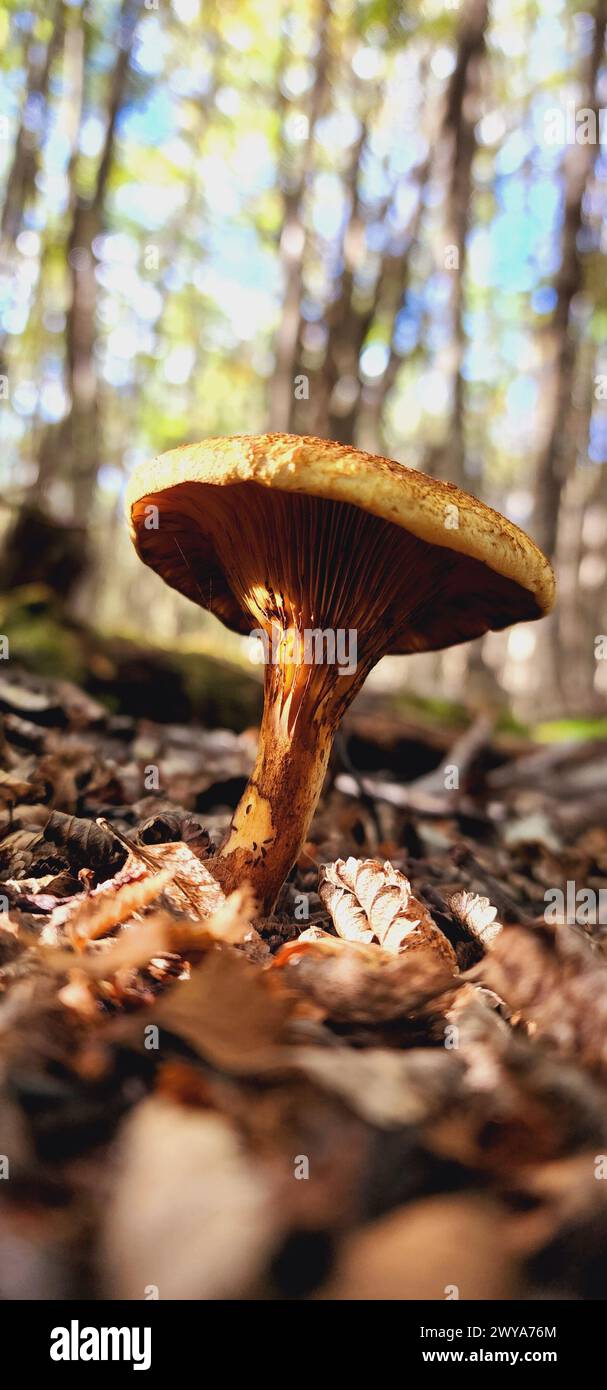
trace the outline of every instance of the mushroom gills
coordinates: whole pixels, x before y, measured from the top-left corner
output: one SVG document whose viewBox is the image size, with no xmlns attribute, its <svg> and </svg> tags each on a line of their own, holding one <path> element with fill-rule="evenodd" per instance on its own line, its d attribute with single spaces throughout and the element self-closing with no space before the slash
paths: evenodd
<svg viewBox="0 0 607 1390">
<path fill-rule="evenodd" d="M 229 832 L 211 868 L 227 892 L 248 878 L 266 911 L 270 909 L 305 840 L 321 792 L 335 732 L 347 708 L 373 666 L 392 647 L 408 618 L 442 592 L 457 557 L 428 545 L 394 525 L 348 504 L 301 495 L 271 492 L 251 483 L 228 488 L 205 488 L 197 524 L 211 531 L 219 562 L 241 611 L 249 615 L 250 629 L 265 637 L 264 707 L 257 760 L 248 785 L 232 819 Z M 233 506 L 236 487 L 240 505 Z"/>
<path fill-rule="evenodd" d="M 131 534 L 141 559 L 173 587 L 240 634 L 256 630 L 265 648 L 265 701 L 258 756 L 252 777 L 212 868 L 227 889 L 249 878 L 265 910 L 270 909 L 305 839 L 319 797 L 335 730 L 369 670 L 385 654 L 439 650 L 550 612 L 554 599 L 554 577 L 545 556 L 513 523 L 449 483 L 431 478 L 406 465 L 312 437 L 273 434 L 212 439 L 177 449 L 135 469 L 126 498 Z"/>
</svg>

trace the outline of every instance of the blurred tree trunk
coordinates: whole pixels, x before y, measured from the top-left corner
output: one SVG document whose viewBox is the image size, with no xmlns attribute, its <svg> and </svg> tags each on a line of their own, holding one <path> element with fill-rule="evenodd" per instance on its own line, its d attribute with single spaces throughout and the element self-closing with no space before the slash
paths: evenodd
<svg viewBox="0 0 607 1390">
<path fill-rule="evenodd" d="M 93 243 L 104 228 L 106 191 L 113 160 L 117 120 L 124 101 L 132 43 L 139 10 L 138 0 L 123 0 L 116 34 L 117 56 L 108 96 L 105 137 L 91 198 L 78 191 L 76 170 L 72 203 L 72 220 L 68 244 L 68 260 L 71 285 L 71 300 L 66 324 L 67 382 L 71 405 L 61 432 L 59 447 L 63 457 L 63 466 L 72 486 L 74 517 L 79 520 L 90 517 L 99 463 L 98 446 L 98 383 L 95 356 L 97 288 Z"/>
<path fill-rule="evenodd" d="M 427 450 L 424 466 L 434 476 L 446 479 L 463 488 L 467 487 L 466 385 L 463 373 L 466 339 L 464 324 L 467 239 L 472 218 L 473 164 L 477 148 L 476 127 L 481 115 L 483 70 L 489 13 L 488 0 L 465 0 L 458 22 L 456 34 L 456 62 L 447 88 L 438 157 L 446 187 L 444 267 L 451 279 L 450 314 L 450 341 L 441 366 L 450 383 L 450 408 L 447 432 L 444 442 Z M 469 710 L 495 716 L 504 699 L 494 672 L 483 659 L 483 638 L 467 645 L 463 656 L 465 701 Z M 451 659 L 443 654 L 435 658 L 440 676 Z"/>
<path fill-rule="evenodd" d="M 275 344 L 275 367 L 270 388 L 269 423 L 271 431 L 283 432 L 293 429 L 293 418 L 296 404 L 294 392 L 302 324 L 301 307 L 306 246 L 305 213 L 305 198 L 314 162 L 314 148 L 317 123 L 324 108 L 327 93 L 329 56 L 329 29 L 331 17 L 330 0 L 319 0 L 317 26 L 315 75 L 309 100 L 307 132 L 299 168 L 294 176 L 289 167 L 289 157 L 283 148 L 284 209 L 280 251 L 284 288 L 281 316 Z M 284 124 L 285 108 L 282 103 L 282 116 Z"/>
<path fill-rule="evenodd" d="M 586 616 L 575 615 L 580 594 L 578 573 L 572 574 L 571 565 L 580 555 L 585 510 L 590 501 L 588 479 L 574 474 L 576 456 L 585 457 L 592 403 L 588 398 L 582 411 L 574 402 L 576 377 L 581 361 L 581 347 L 571 322 L 571 305 L 585 283 L 578 239 L 584 222 L 584 201 L 600 145 L 575 143 L 568 145 L 564 161 L 564 208 L 561 241 L 561 260 L 555 283 L 557 298 L 547 338 L 546 353 L 549 374 L 544 442 L 536 466 L 532 534 L 545 553 L 554 561 L 560 549 L 565 564 L 558 608 L 543 622 L 536 639 L 535 660 L 544 673 L 544 692 L 551 692 L 552 709 L 555 714 L 573 702 L 575 708 L 593 706 L 592 678 L 585 646 L 592 643 L 586 628 Z M 595 12 L 593 41 L 582 78 L 582 90 L 577 105 L 594 111 L 598 127 L 599 100 L 597 87 L 604 51 L 607 16 L 607 0 L 598 0 Z M 588 674 L 582 685 L 569 665 L 573 654 Z M 570 640 L 575 628 L 577 632 L 573 650 L 562 643 Z"/>
<path fill-rule="evenodd" d="M 607 469 L 586 460 L 594 397 L 593 393 L 595 360 L 594 343 L 586 337 L 578 349 L 571 405 L 570 426 L 572 452 L 578 465 L 571 469 L 560 496 L 556 558 L 559 576 L 559 604 L 547 626 L 552 640 L 551 663 L 563 708 L 577 713 L 598 714 L 604 709 L 604 698 L 595 689 L 596 672 L 595 637 L 604 630 L 604 612 L 605 553 L 607 538 Z"/>
<path fill-rule="evenodd" d="M 362 293 L 356 277 L 364 256 L 367 219 L 360 191 L 360 171 L 369 138 L 369 129 L 377 99 L 375 94 L 369 98 L 359 137 L 353 149 L 345 181 L 345 189 L 351 210 L 342 241 L 340 258 L 342 267 L 336 293 L 325 314 L 327 341 L 322 363 L 313 376 L 310 393 L 313 404 L 309 409 L 296 410 L 292 418 L 294 429 L 303 428 L 304 419 L 313 433 L 346 444 L 356 444 L 375 453 L 380 446 L 380 419 L 387 394 L 396 377 L 401 360 L 393 345 L 395 322 L 406 291 L 410 254 L 419 230 L 423 208 L 423 193 L 429 165 L 427 160 L 415 172 L 418 187 L 416 203 L 408 224 L 392 237 L 389 249 L 384 252 L 374 283 Z M 381 341 L 390 343 L 388 364 L 379 381 L 370 386 L 361 379 L 360 357 L 371 328 L 379 321 L 382 329 Z M 392 188 L 383 205 L 383 217 L 387 216 L 397 190 Z"/>
<path fill-rule="evenodd" d="M 359 172 L 361 157 L 367 141 L 367 130 L 365 124 L 353 149 L 345 182 L 345 190 L 350 212 L 341 247 L 342 271 L 337 295 L 326 311 L 327 345 L 322 367 L 314 376 L 311 394 L 310 427 L 313 434 L 334 439 L 343 443 L 352 443 L 360 396 L 360 385 L 358 369 L 360 351 L 373 317 L 375 296 L 365 308 L 357 310 L 354 295 L 356 269 L 364 251 L 365 221 L 359 191 Z"/>
<path fill-rule="evenodd" d="M 576 359 L 576 341 L 570 325 L 571 303 L 583 284 L 582 266 L 579 249 L 579 233 L 582 226 L 584 194 L 600 148 L 598 142 L 585 144 L 575 143 L 567 147 L 564 172 L 564 211 L 561 247 L 561 262 L 555 285 L 557 298 L 550 329 L 547 349 L 552 368 L 546 438 L 537 463 L 533 532 L 540 547 L 552 558 L 556 549 L 561 494 L 574 457 L 571 410 L 571 401 Z M 593 110 L 598 127 L 599 100 L 597 84 L 603 59 L 607 18 L 607 0 L 597 0 L 593 42 L 583 78 L 583 89 L 577 106 Z"/>
<path fill-rule="evenodd" d="M 66 244 L 70 294 L 66 323 L 66 386 L 69 402 L 68 413 L 58 426 L 52 425 L 45 430 L 40 441 L 38 477 L 16 523 L 20 546 L 15 547 L 15 537 L 8 536 L 7 555 L 20 551 L 19 582 L 28 582 L 27 553 L 31 554 L 32 576 L 37 572 L 37 553 L 44 533 L 54 554 L 61 553 L 62 533 L 67 557 L 72 554 L 74 535 L 84 550 L 84 564 L 71 568 L 66 557 L 66 572 L 76 583 L 87 563 L 87 534 L 92 518 L 97 474 L 100 462 L 98 380 L 95 356 L 97 289 L 93 244 L 105 226 L 105 199 L 113 160 L 117 121 L 125 99 L 132 42 L 140 10 L 140 0 L 122 0 L 115 38 L 117 56 L 111 76 L 107 99 L 105 135 L 92 191 L 83 192 L 79 185 L 79 135 L 85 99 L 84 85 L 91 34 L 85 19 L 68 31 L 72 74 L 72 153 L 68 174 L 70 187 L 69 228 Z M 67 486 L 68 505 L 61 520 L 47 516 L 48 494 L 56 477 Z M 4 574 L 5 583 L 15 582 L 15 576 Z"/>
<path fill-rule="evenodd" d="M 43 105 L 46 111 L 50 73 L 63 37 L 64 29 L 64 0 L 56 0 L 49 7 L 46 19 L 50 26 L 48 42 L 44 46 L 35 39 L 30 40 L 24 100 L 22 107 L 20 123 L 13 150 L 13 155 L 6 181 L 0 224 L 0 257 L 2 261 L 10 251 L 21 228 L 25 209 L 34 191 L 43 133 L 44 121 L 35 108 Z"/>
<path fill-rule="evenodd" d="M 424 207 L 424 194 L 432 160 L 428 158 L 417 170 L 417 195 L 414 210 L 403 237 L 402 248 L 398 253 L 384 255 L 378 288 L 377 311 L 385 324 L 390 343 L 388 360 L 384 371 L 380 377 L 365 386 L 362 395 L 358 423 L 358 441 L 361 447 L 372 453 L 383 453 L 387 448 L 383 428 L 383 419 L 386 406 L 403 360 L 395 345 L 396 320 L 406 298 L 409 279 L 411 254 L 419 237 Z"/>
<path fill-rule="evenodd" d="M 50 34 L 45 46 L 30 38 L 25 89 L 20 122 L 6 179 L 0 222 L 0 268 L 8 265 L 15 249 L 15 241 L 22 227 L 25 210 L 33 195 L 39 164 L 39 156 L 46 118 L 49 81 L 54 61 L 59 51 L 64 33 L 64 0 L 56 0 L 49 10 L 47 21 L 50 25 Z M 0 329 L 0 374 L 6 375 L 5 351 L 6 331 Z M 45 119 L 38 112 L 36 132 L 33 124 L 36 119 L 36 106 L 44 104 Z"/>
<path fill-rule="evenodd" d="M 464 284 L 467 256 L 467 237 L 470 223 L 473 188 L 473 163 L 477 145 L 475 129 L 481 113 L 481 79 L 489 12 L 488 0 L 465 0 L 458 22 L 456 40 L 457 46 L 456 61 L 447 90 L 441 143 L 447 181 L 445 266 L 451 274 L 451 341 L 449 345 L 447 369 L 451 385 L 451 407 L 448 436 L 444 446 L 430 451 L 426 465 L 429 471 L 462 487 L 466 486 L 465 385 L 462 369 L 466 346 L 464 323 Z"/>
</svg>

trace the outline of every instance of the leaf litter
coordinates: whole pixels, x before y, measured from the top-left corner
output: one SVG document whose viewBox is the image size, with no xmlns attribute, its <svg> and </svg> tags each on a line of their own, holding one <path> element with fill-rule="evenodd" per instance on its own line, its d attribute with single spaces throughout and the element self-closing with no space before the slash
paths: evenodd
<svg viewBox="0 0 607 1390">
<path fill-rule="evenodd" d="M 214 842 L 230 822 L 225 790 L 248 773 L 254 738 L 197 731 L 186 771 L 182 755 L 189 732 L 116 717 L 63 683 L 29 686 L 17 673 L 0 691 L 5 716 L 0 751 L 0 1142 L 11 1169 L 0 1195 L 0 1270 L 28 1232 L 20 1297 L 142 1297 L 147 1285 L 166 1298 L 443 1298 L 447 1283 L 471 1298 L 605 1297 L 606 1185 L 595 1179 L 607 1145 L 607 951 L 602 923 L 545 922 L 545 893 L 573 878 L 598 890 L 607 884 L 607 836 L 587 812 L 598 780 L 578 746 L 546 762 L 547 792 L 538 774 L 539 751 L 497 742 L 488 730 L 473 741 L 461 792 L 442 793 L 427 772 L 403 788 L 395 733 L 350 716 L 358 747 L 386 771 L 365 779 L 364 801 L 344 790 L 343 774 L 330 775 L 308 841 L 270 919 L 261 917 L 246 882 L 227 898 L 213 877 Z M 167 750 L 161 792 L 141 797 L 141 765 L 151 746 Z M 579 829 L 569 811 L 582 793 L 586 798 Z M 450 753 L 446 745 L 431 751 L 439 768 Z"/>
</svg>

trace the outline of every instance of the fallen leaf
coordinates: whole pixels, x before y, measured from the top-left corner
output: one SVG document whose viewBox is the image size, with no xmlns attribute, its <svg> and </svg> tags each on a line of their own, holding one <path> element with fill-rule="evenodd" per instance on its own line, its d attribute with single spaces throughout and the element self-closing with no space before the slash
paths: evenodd
<svg viewBox="0 0 607 1390">
<path fill-rule="evenodd" d="M 256 905 L 255 898 L 250 886 L 247 884 L 242 888 L 235 890 L 225 901 L 221 903 L 205 923 L 207 929 L 216 940 L 232 944 L 242 943 L 249 939 L 262 940 L 251 924 Z"/>
<path fill-rule="evenodd" d="M 380 1048 L 354 1049 L 349 1047 L 323 1048 L 301 1047 L 296 1050 L 294 1061 L 299 1068 L 325 1090 L 337 1094 L 357 1113 L 373 1125 L 388 1129 L 422 1124 L 453 1103 L 457 1075 L 464 1072 L 464 1064 L 454 1053 L 439 1049 L 413 1049 L 403 1052 Z"/>
<path fill-rule="evenodd" d="M 177 940 L 183 944 L 186 938 L 192 946 L 192 937 L 184 923 L 178 922 L 167 912 L 158 911 L 142 922 L 131 926 L 116 939 L 95 943 L 94 948 L 83 952 L 77 959 L 77 968 L 80 973 L 94 979 L 108 979 L 119 970 L 136 969 L 146 965 L 151 959 L 175 951 Z M 75 958 L 71 952 L 49 947 L 41 951 L 43 962 L 56 973 L 71 972 L 75 966 Z M 210 945 L 213 939 L 198 926 L 197 939 L 199 946 Z"/>
<path fill-rule="evenodd" d="M 77 920 L 76 944 L 81 953 L 75 970 L 73 953 L 42 944 L 41 956 L 46 966 L 57 974 L 67 973 L 70 984 L 58 995 L 64 1003 L 83 1012 L 81 998 L 72 983 L 86 978 L 107 981 L 145 967 L 155 975 L 167 956 L 175 958 L 175 952 L 196 960 L 219 940 L 241 942 L 263 952 L 267 949 L 256 931 L 248 923 L 253 899 L 249 889 L 235 891 L 214 915 L 203 921 L 190 921 L 166 911 L 156 911 L 140 922 L 127 925 L 116 940 L 98 940 L 98 930 L 91 936 L 89 928 L 101 925 L 94 915 L 100 913 L 107 928 L 107 912 L 118 905 L 130 915 L 134 905 L 145 906 L 135 894 L 146 887 L 156 895 L 161 874 L 150 877 L 126 884 L 113 895 L 99 895 L 92 905 L 93 917 Z M 85 912 L 91 898 L 78 911 Z M 69 923 L 68 934 L 73 940 L 74 934 Z M 90 933 L 85 938 L 82 934 L 85 930 Z"/>
<path fill-rule="evenodd" d="M 497 919 L 497 909 L 492 906 L 489 899 L 478 894 L 464 891 L 460 891 L 448 897 L 447 902 L 452 911 L 460 922 L 469 932 L 471 936 L 480 941 L 483 946 L 488 947 L 502 930 L 502 925 Z"/>
<path fill-rule="evenodd" d="M 467 1300 L 491 1300 L 510 1299 L 522 1296 L 522 1268 L 513 1254 L 509 1237 L 512 1218 L 507 1208 L 494 1198 L 474 1193 L 431 1197 L 401 1208 L 351 1236 L 344 1242 L 334 1277 L 317 1296 L 325 1300 L 426 1300 L 440 1303 L 448 1295 Z"/>
<path fill-rule="evenodd" d="M 83 949 L 86 944 L 107 934 L 158 899 L 172 881 L 170 871 L 166 870 L 152 875 L 142 866 L 127 865 L 114 879 L 105 882 L 83 899 L 56 910 L 49 922 L 51 930 L 59 921 L 64 925 L 68 938 L 77 949 Z"/>
<path fill-rule="evenodd" d="M 246 1074 L 284 1065 L 282 1049 L 286 1039 L 286 1028 L 294 1006 L 293 997 L 283 988 L 277 988 L 270 975 L 252 965 L 236 949 L 217 946 L 192 972 L 190 980 L 177 983 L 164 996 L 155 1009 L 151 1021 L 186 1041 L 194 1050 L 223 1070 Z"/>
<path fill-rule="evenodd" d="M 98 824 L 112 833 L 130 853 L 125 866 L 127 870 L 142 864 L 151 872 L 168 871 L 171 880 L 166 889 L 167 896 L 180 911 L 185 911 L 203 919 L 220 906 L 226 900 L 222 888 L 197 855 L 183 841 L 171 841 L 165 844 L 154 844 L 143 847 L 119 832 L 104 819 L 99 817 Z"/>
<path fill-rule="evenodd" d="M 210 838 L 208 832 L 190 812 L 177 812 L 169 805 L 166 809 L 148 818 L 139 828 L 136 839 L 143 845 L 166 844 L 172 841 L 182 841 L 201 858 L 206 857 L 210 851 Z"/>
<path fill-rule="evenodd" d="M 272 970 L 285 970 L 289 986 L 311 999 L 332 1019 L 339 1022 L 377 1023 L 414 1015 L 432 1005 L 432 1000 L 440 1001 L 440 1008 L 447 1006 L 444 997 L 450 998 L 460 979 L 453 975 L 452 965 L 441 956 L 422 951 L 406 952 L 394 956 L 373 944 L 346 941 L 311 927 L 295 941 L 283 945 L 273 959 Z"/>
<path fill-rule="evenodd" d="M 470 980 L 479 981 L 505 1001 L 511 1013 L 511 1023 L 523 1025 L 528 1035 L 563 1055 L 574 1058 L 590 1071 L 607 1079 L 607 961 L 598 947 L 577 928 L 561 925 L 552 930 L 544 928 L 509 927 L 500 934 L 490 952 L 469 974 Z"/>
<path fill-rule="evenodd" d="M 70 972 L 67 984 L 60 989 L 57 996 L 60 1002 L 77 1013 L 80 1018 L 85 1021 L 91 1021 L 99 1016 L 99 1005 L 97 996 L 87 975 L 77 969 Z"/>
<path fill-rule="evenodd" d="M 17 772 L 9 772 L 0 770 L 0 803 L 13 807 L 18 801 L 27 800 L 41 793 L 40 779 L 30 782 L 19 776 Z"/>
<path fill-rule="evenodd" d="M 111 1299 L 142 1299 L 151 1285 L 163 1301 L 235 1299 L 249 1296 L 269 1262 L 281 1235 L 281 1205 L 275 1190 L 275 1180 L 243 1150 L 234 1127 L 220 1115 L 177 1104 L 162 1095 L 142 1102 L 121 1131 L 115 1190 L 107 1208 L 103 1244 L 103 1263 Z"/>
<path fill-rule="evenodd" d="M 92 868 L 98 871 L 116 865 L 124 860 L 124 855 L 111 834 L 96 822 L 54 810 L 48 817 L 43 829 L 39 832 L 30 847 L 38 861 L 44 860 L 52 848 L 64 851 L 66 860 L 72 868 Z"/>
<path fill-rule="evenodd" d="M 412 893 L 409 880 L 389 863 L 371 859 L 357 860 L 353 857 L 321 867 L 318 892 L 323 903 L 330 913 L 337 932 L 342 939 L 364 943 L 377 942 L 384 950 L 394 954 L 405 951 L 423 951 L 440 957 L 457 969 L 456 956 L 451 944 L 436 925 L 427 909 Z"/>
</svg>

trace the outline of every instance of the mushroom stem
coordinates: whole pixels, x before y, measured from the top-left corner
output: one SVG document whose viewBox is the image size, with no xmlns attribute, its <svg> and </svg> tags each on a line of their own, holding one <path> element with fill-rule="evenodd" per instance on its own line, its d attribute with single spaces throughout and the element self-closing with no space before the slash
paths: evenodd
<svg viewBox="0 0 607 1390">
<path fill-rule="evenodd" d="M 336 676 L 328 667 L 280 667 L 267 668 L 264 705 L 257 759 L 248 784 L 234 814 L 226 838 L 209 867 L 227 893 L 248 879 L 263 912 L 271 912 L 281 887 L 300 852 L 320 796 L 335 733 L 342 713 L 364 677 L 359 673 L 356 679 Z"/>
</svg>

